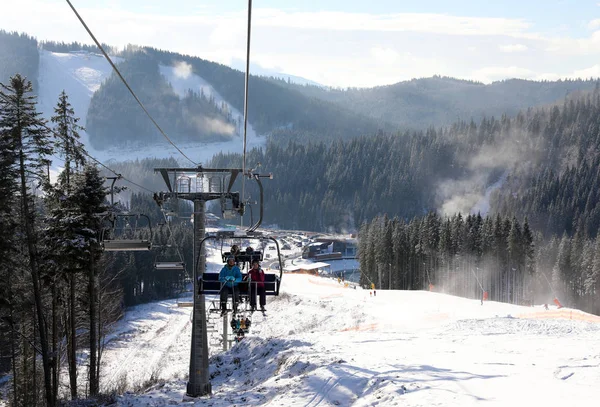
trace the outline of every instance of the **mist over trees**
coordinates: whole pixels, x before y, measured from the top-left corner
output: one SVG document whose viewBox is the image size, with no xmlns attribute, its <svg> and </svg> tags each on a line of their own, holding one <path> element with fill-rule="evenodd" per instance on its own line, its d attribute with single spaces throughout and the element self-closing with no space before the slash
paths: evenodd
<svg viewBox="0 0 600 407">
<path fill-rule="evenodd" d="M 176 94 L 171 85 L 160 72 L 158 63 L 143 52 L 130 52 L 125 60 L 118 65 L 120 71 L 152 116 L 175 142 L 208 142 L 225 141 L 238 136 L 236 130 L 237 123 L 225 105 L 217 103 L 213 96 L 198 92 L 188 91 L 182 99 Z M 162 136 L 140 107 L 116 74 L 112 73 L 92 97 L 87 115 L 87 128 L 92 145 L 98 149 L 128 145 L 133 149 L 137 145 L 155 144 L 163 140 Z"/>
<path fill-rule="evenodd" d="M 391 217 L 399 216 L 407 220 L 432 210 L 438 210 L 451 215 L 458 212 L 468 213 L 482 203 L 488 203 L 491 213 L 514 214 L 520 219 L 528 217 L 532 228 L 547 235 L 567 233 L 571 235 L 579 228 L 586 237 L 595 237 L 600 224 L 599 168 L 600 162 L 599 140 L 600 93 L 597 89 L 590 93 L 558 105 L 521 112 L 516 117 L 486 118 L 480 122 L 458 122 L 446 128 L 396 134 L 384 134 L 328 143 L 290 143 L 283 145 L 270 141 L 265 148 L 250 151 L 247 160 L 249 166 L 261 162 L 260 172 L 273 172 L 275 178 L 266 182 L 266 223 L 288 228 L 312 230 L 356 231 L 361 223 L 385 212 Z M 242 157 L 233 154 L 218 154 L 209 165 L 215 167 L 238 167 Z M 486 188 L 498 182 L 497 188 L 487 194 Z"/>
</svg>

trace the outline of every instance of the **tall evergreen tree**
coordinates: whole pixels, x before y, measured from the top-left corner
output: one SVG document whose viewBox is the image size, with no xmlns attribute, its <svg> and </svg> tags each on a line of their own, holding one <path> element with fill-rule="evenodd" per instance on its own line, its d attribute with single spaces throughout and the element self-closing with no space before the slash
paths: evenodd
<svg viewBox="0 0 600 407">
<path fill-rule="evenodd" d="M 55 208 L 54 218 L 58 221 L 54 224 L 65 229 L 59 232 L 60 236 L 67 239 L 72 237 L 76 227 L 72 221 L 73 204 L 70 198 L 72 167 L 79 167 L 83 165 L 84 161 L 85 150 L 79 142 L 79 131 L 83 129 L 78 123 L 80 118 L 77 118 L 64 90 L 60 95 L 51 120 L 55 125 L 56 145 L 57 152 L 64 160 L 65 166 L 59 177 L 59 181 L 55 187 L 54 194 L 48 194 L 56 200 L 56 205 L 49 205 Z M 67 248 L 72 247 L 68 244 L 51 252 L 60 256 L 54 264 L 62 264 L 62 272 L 66 272 L 69 283 L 69 316 L 67 320 L 69 325 L 68 348 L 68 360 L 71 395 L 72 399 L 77 399 L 77 376 L 76 353 L 77 346 L 76 323 L 76 272 L 77 268 L 76 255 L 64 253 L 65 249 L 78 251 L 80 247 Z"/>
<path fill-rule="evenodd" d="M 90 358 L 89 373 L 90 395 L 95 396 L 99 391 L 99 359 L 98 355 L 99 349 L 98 343 L 99 323 L 100 319 L 98 313 L 98 265 L 101 254 L 99 236 L 102 225 L 103 215 L 108 209 L 105 202 L 107 191 L 104 185 L 104 180 L 95 166 L 86 166 L 83 172 L 76 174 L 73 187 L 72 198 L 78 210 L 78 221 L 82 225 L 79 233 L 84 254 L 84 265 L 88 273 L 89 328 L 89 340 Z"/>
<path fill-rule="evenodd" d="M 29 268 L 33 290 L 42 357 L 46 403 L 50 406 L 54 406 L 56 402 L 56 396 L 53 392 L 51 362 L 45 311 L 40 283 L 40 260 L 35 220 L 34 192 L 31 187 L 32 183 L 39 185 L 48 181 L 44 171 L 49 164 L 48 156 L 53 152 L 49 142 L 48 130 L 36 109 L 35 95 L 33 97 L 31 82 L 17 74 L 11 78 L 8 85 L 0 84 L 0 98 L 4 100 L 5 104 L 0 114 L 0 137 L 7 139 L 10 150 L 15 152 L 16 159 L 13 165 L 18 174 L 20 210 L 25 242 L 29 263 Z"/>
</svg>

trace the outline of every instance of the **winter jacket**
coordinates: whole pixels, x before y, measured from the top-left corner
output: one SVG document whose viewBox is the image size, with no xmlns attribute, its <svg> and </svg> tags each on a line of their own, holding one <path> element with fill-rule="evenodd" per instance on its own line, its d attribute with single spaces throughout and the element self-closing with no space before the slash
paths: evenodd
<svg viewBox="0 0 600 407">
<path fill-rule="evenodd" d="M 230 267 L 226 264 L 221 270 L 219 274 L 219 281 L 226 284 L 228 287 L 232 287 L 237 286 L 238 283 L 242 281 L 242 275 L 240 270 L 237 265 Z M 228 277 L 233 277 L 233 281 L 228 281 Z"/>
<path fill-rule="evenodd" d="M 259 287 L 263 288 L 264 286 L 265 277 L 264 272 L 261 268 L 257 269 L 252 268 L 249 272 L 252 282 L 256 282 L 257 287 Z"/>
</svg>

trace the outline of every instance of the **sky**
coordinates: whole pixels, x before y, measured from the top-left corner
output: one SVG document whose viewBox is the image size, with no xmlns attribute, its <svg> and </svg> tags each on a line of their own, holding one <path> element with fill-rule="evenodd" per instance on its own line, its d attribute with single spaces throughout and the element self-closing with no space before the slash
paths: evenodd
<svg viewBox="0 0 600 407">
<path fill-rule="evenodd" d="M 306 0 L 300 1 L 254 0 L 252 13 L 251 62 L 258 69 L 300 76 L 325 85 L 340 87 L 369 87 L 394 83 L 415 78 L 441 75 L 480 81 L 486 83 L 513 77 L 537 80 L 582 77 L 600 77 L 600 2 L 588 0 L 542 0 L 485 2 L 477 0 L 423 0 L 419 1 L 387 0 L 362 1 L 352 0 Z M 129 44 L 144 45 L 197 56 L 231 66 L 245 60 L 248 3 L 244 0 L 184 0 L 167 2 L 161 0 L 71 0 L 100 41 L 119 47 Z M 5 0 L 0 15 L 0 29 L 25 32 L 41 40 L 92 42 L 65 0 L 22 0 L 13 3 Z"/>
</svg>

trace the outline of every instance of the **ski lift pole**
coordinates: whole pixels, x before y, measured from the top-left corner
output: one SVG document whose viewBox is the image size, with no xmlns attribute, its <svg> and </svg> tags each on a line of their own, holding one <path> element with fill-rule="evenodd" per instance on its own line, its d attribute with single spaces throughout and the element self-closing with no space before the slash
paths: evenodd
<svg viewBox="0 0 600 407">
<path fill-rule="evenodd" d="M 249 79 L 250 57 L 251 31 L 251 22 L 252 0 L 248 0 L 248 13 L 247 36 L 246 65 L 245 80 L 244 103 L 244 122 L 243 135 L 242 180 L 242 191 L 241 200 L 244 201 L 245 197 L 245 187 L 246 165 L 247 136 L 248 110 L 248 87 Z M 240 218 L 241 226 L 243 226 L 243 216 Z"/>
</svg>

